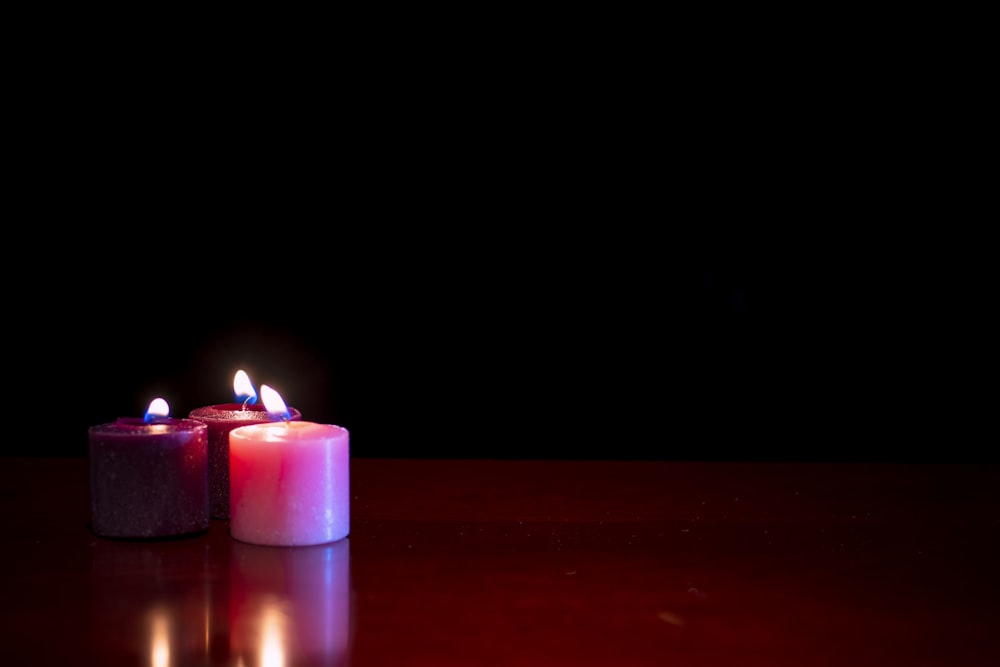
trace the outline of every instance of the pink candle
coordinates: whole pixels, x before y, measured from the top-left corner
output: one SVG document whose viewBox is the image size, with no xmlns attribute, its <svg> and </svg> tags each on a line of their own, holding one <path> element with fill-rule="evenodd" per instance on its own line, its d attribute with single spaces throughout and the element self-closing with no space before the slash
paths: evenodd
<svg viewBox="0 0 1000 667">
<path fill-rule="evenodd" d="M 304 421 L 283 421 L 241 426 L 229 432 L 230 480 L 230 534 L 234 539 L 253 544 L 283 546 L 315 545 L 339 540 L 349 535 L 349 432 L 340 426 Z M 287 419 L 288 411 L 279 395 L 266 385 L 262 385 L 262 396 L 269 412 Z"/>
<path fill-rule="evenodd" d="M 89 427 L 88 435 L 91 493 L 92 529 L 99 536 L 120 538 L 157 538 L 201 532 L 208 528 L 207 428 L 202 422 L 168 417 L 169 409 L 164 399 L 155 399 L 144 418 L 120 418 L 114 422 Z"/>
<path fill-rule="evenodd" d="M 236 373 L 234 380 L 234 389 L 238 403 L 219 404 L 197 408 L 189 413 L 188 418 L 204 422 L 208 427 L 209 494 L 210 516 L 216 519 L 228 519 L 230 514 L 229 481 L 229 432 L 236 427 L 257 423 L 273 421 L 279 418 L 269 414 L 263 406 L 255 404 L 256 393 L 245 372 L 241 370 Z M 301 420 L 301 415 L 297 409 L 289 407 L 289 420 Z"/>
</svg>

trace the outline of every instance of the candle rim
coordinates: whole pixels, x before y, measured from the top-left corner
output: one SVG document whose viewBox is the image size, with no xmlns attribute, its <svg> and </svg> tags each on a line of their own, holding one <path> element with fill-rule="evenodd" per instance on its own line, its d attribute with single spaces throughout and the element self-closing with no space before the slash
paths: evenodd
<svg viewBox="0 0 1000 667">
<path fill-rule="evenodd" d="M 264 406 L 260 404 L 249 405 L 244 409 L 242 403 L 222 403 L 209 405 L 194 409 L 188 414 L 188 418 L 194 419 L 213 418 L 225 421 L 237 421 L 242 418 L 251 421 L 264 421 L 265 417 L 267 422 L 280 421 L 279 417 L 271 417 Z M 301 411 L 291 406 L 286 406 L 290 414 L 290 419 L 297 421 L 302 419 Z"/>
<path fill-rule="evenodd" d="M 201 410 L 236 411 L 243 412 L 267 412 L 266 407 L 261 403 L 249 404 L 244 407 L 243 403 L 237 402 L 217 403 L 219 404 L 206 405 L 191 411 L 194 412 Z M 295 409 L 290 406 L 286 406 L 290 410 Z"/>
<path fill-rule="evenodd" d="M 252 445 L 259 442 L 296 444 L 302 442 L 301 436 L 313 436 L 315 440 L 321 440 L 325 442 L 331 442 L 349 438 L 349 430 L 343 426 L 309 421 L 296 420 L 294 421 L 273 421 L 250 424 L 237 427 L 230 431 L 230 443 L 234 439 Z M 307 429 L 310 433 L 301 433 Z"/>
<path fill-rule="evenodd" d="M 153 437 L 188 432 L 207 431 L 207 425 L 203 422 L 194 419 L 177 417 L 159 417 L 147 423 L 142 417 L 120 417 L 114 421 L 92 426 L 87 430 L 92 434 L 98 434 L 104 436 L 123 435 L 121 436 L 146 435 Z"/>
</svg>

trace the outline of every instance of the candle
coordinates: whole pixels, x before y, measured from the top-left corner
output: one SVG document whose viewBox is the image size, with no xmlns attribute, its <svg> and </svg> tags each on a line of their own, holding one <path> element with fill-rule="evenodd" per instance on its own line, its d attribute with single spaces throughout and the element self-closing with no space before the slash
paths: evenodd
<svg viewBox="0 0 1000 667">
<path fill-rule="evenodd" d="M 208 496 L 207 427 L 203 422 L 169 417 L 169 406 L 161 397 L 151 402 L 144 418 L 120 418 L 113 422 L 90 427 L 88 431 L 91 495 L 92 531 L 100 536 L 122 538 L 154 538 L 189 534 L 207 530 L 209 521 Z"/>
<path fill-rule="evenodd" d="M 247 543 L 278 546 L 300 546 L 332 542 L 348 536 L 349 529 L 349 432 L 340 426 L 304 421 L 287 421 L 288 410 L 279 394 L 266 385 L 262 385 L 261 394 L 268 412 L 281 417 L 284 421 L 241 426 L 230 431 L 230 533 L 233 538 Z"/>
<path fill-rule="evenodd" d="M 188 418 L 204 422 L 208 427 L 209 471 L 209 494 L 210 516 L 217 519 L 228 519 L 230 514 L 229 463 L 229 432 L 236 427 L 257 423 L 272 421 L 278 418 L 268 414 L 264 406 L 256 405 L 257 395 L 245 371 L 239 369 L 234 376 L 234 389 L 238 403 L 220 404 L 198 408 L 189 413 Z M 301 415 L 297 409 L 289 407 L 289 420 L 301 420 Z"/>
</svg>

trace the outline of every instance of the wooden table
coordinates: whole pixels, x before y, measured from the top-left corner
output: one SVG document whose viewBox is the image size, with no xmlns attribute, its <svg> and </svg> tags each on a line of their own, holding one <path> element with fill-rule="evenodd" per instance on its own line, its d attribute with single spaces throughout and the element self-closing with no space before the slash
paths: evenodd
<svg viewBox="0 0 1000 667">
<path fill-rule="evenodd" d="M 0 507 L 5 525 L 0 533 L 0 625 L 5 665 L 405 665 L 450 666 L 529 665 L 967 666 L 1000 664 L 1000 466 L 982 465 L 353 459 L 352 463 L 352 534 L 339 544 L 295 549 L 256 547 L 230 539 L 225 521 L 213 521 L 207 533 L 182 539 L 142 542 L 106 540 L 90 533 L 87 459 L 25 459 L 0 460 Z"/>
</svg>

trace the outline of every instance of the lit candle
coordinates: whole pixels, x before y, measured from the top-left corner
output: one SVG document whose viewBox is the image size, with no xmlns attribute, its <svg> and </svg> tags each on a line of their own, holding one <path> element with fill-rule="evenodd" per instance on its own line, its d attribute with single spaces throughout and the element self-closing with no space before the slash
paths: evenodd
<svg viewBox="0 0 1000 667">
<path fill-rule="evenodd" d="M 234 390 L 238 403 L 220 404 L 198 408 L 190 412 L 188 417 L 204 422 L 208 427 L 209 471 L 209 500 L 211 517 L 218 519 L 228 519 L 230 514 L 229 479 L 229 432 L 234 428 L 251 424 L 273 421 L 279 418 L 268 414 L 264 407 L 256 404 L 257 394 L 246 372 L 238 369 L 234 378 Z M 289 420 L 301 420 L 301 415 L 297 409 L 289 408 Z"/>
<path fill-rule="evenodd" d="M 267 411 L 283 421 L 241 426 L 230 431 L 230 534 L 235 539 L 253 544 L 289 546 L 311 545 L 332 542 L 348 536 L 349 529 L 349 432 L 340 426 L 304 421 L 288 421 L 289 412 L 278 392 L 263 384 L 260 392 Z"/>
<path fill-rule="evenodd" d="M 208 496 L 207 427 L 203 422 L 169 417 L 169 406 L 161 397 L 151 402 L 144 418 L 120 418 L 113 422 L 90 427 L 88 431 L 92 520 L 92 530 L 100 536 L 124 538 L 152 538 L 183 535 L 207 530 L 209 521 Z"/>
</svg>

